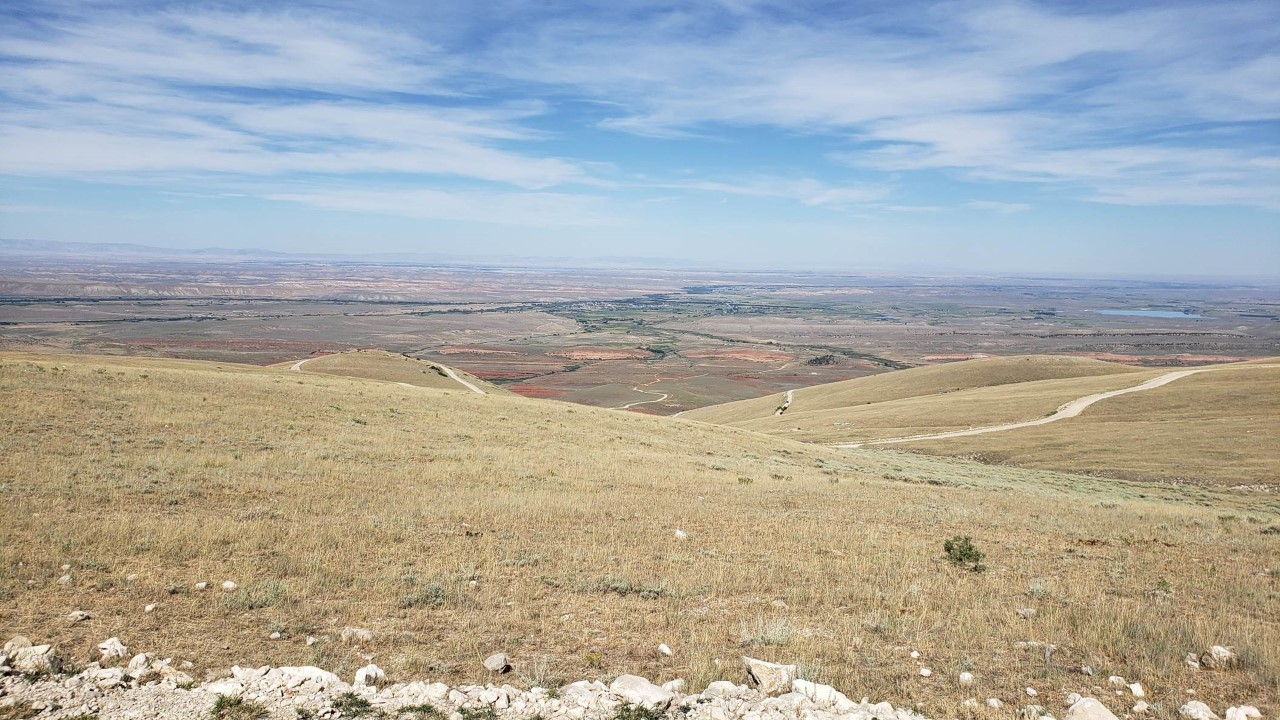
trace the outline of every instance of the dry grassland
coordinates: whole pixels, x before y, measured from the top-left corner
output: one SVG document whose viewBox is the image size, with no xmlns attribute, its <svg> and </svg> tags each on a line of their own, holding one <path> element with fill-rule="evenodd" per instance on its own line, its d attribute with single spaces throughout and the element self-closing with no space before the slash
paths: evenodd
<svg viewBox="0 0 1280 720">
<path fill-rule="evenodd" d="M 1243 363 L 1236 369 L 1226 368 L 1197 374 L 1152 390 L 1112 398 L 1092 406 L 1081 416 L 1059 423 L 996 434 L 914 443 L 910 447 L 932 453 L 981 456 L 989 462 L 1149 479 L 1160 478 L 1231 485 L 1265 484 L 1280 490 L 1280 367 L 1257 367 L 1260 363 Z"/>
<path fill-rule="evenodd" d="M 992 357 L 916 368 L 799 389 L 794 392 L 794 411 L 803 412 L 843 409 L 916 397 L 936 395 L 968 389 L 1056 379 L 1127 374 L 1141 371 L 1131 367 L 1083 358 L 1059 356 L 1028 355 L 1012 357 Z M 686 412 L 682 417 L 720 424 L 733 424 L 772 417 L 784 396 L 782 394 L 724 404 Z"/>
<path fill-rule="evenodd" d="M 368 349 L 318 356 L 306 360 L 300 371 L 306 373 L 315 373 L 400 383 L 435 389 L 469 391 L 447 375 L 432 363 L 381 350 Z M 486 392 L 511 394 L 506 390 L 453 368 L 462 377 Z M 273 369 L 290 370 L 295 363 L 290 362 L 277 365 Z"/>
<path fill-rule="evenodd" d="M 219 668 L 232 664 L 314 664 L 349 675 L 371 657 L 396 679 L 481 680 L 480 659 L 505 650 L 516 664 L 516 683 L 533 685 L 633 671 L 659 681 L 683 675 L 695 688 L 715 678 L 743 679 L 738 654 L 801 662 L 808 677 L 943 717 L 968 715 L 959 702 L 972 695 L 1025 704 L 1024 687 L 1035 686 L 1052 712 L 1066 691 L 1090 692 L 1112 672 L 1145 684 L 1157 717 L 1172 717 L 1190 687 L 1213 706 L 1253 701 L 1269 716 L 1280 710 L 1280 537 L 1259 530 L 1280 520 L 1276 497 L 1208 488 L 1129 483 L 955 461 L 883 450 L 836 451 L 728 428 L 526 399 L 445 392 L 312 374 L 161 360 L 0 355 L 0 632 L 57 641 L 66 655 L 86 659 L 97 642 L 116 634 L 132 647 Z M 1245 660 L 1240 670 L 1197 673 L 1183 666 L 1182 656 L 1215 643 L 1235 646 Z M 968 572 L 945 561 L 941 543 L 951 535 L 970 535 L 987 556 L 985 573 Z M 371 628 L 377 639 L 367 646 L 344 646 L 337 637 L 347 625 Z M 239 592 L 194 591 L 193 582 L 239 581 Z M 968 668 L 979 678 L 974 688 L 958 687 L 955 674 Z M 1055 653 L 1017 648 L 1024 640 L 1054 643 Z M 93 619 L 72 625 L 64 618 L 73 608 L 89 611 Z M 654 652 L 659 642 L 675 650 L 669 659 Z"/>
</svg>

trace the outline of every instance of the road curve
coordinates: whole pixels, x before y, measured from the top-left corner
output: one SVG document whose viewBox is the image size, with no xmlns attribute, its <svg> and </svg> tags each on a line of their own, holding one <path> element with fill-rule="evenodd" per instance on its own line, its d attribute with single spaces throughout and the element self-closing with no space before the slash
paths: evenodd
<svg viewBox="0 0 1280 720">
<path fill-rule="evenodd" d="M 457 375 L 453 369 L 438 363 L 433 364 L 439 368 L 452 379 L 475 393 L 483 395 L 487 394 L 477 386 Z M 294 363 L 290 368 L 291 371 L 302 372 L 302 366 L 307 362 L 316 358 L 307 358 Z M 408 383 L 398 382 L 397 385 L 409 387 L 418 387 Z"/>
<path fill-rule="evenodd" d="M 835 448 L 852 449 L 868 445 L 879 445 L 970 436 L 1043 425 L 1078 416 L 1087 408 L 1097 402 L 1121 395 L 1153 389 L 1193 374 L 1214 370 L 1216 368 L 1201 368 L 1167 373 L 1132 387 L 1088 395 L 1066 403 L 1049 415 L 1035 420 L 938 433 L 872 440 L 855 443 L 833 444 Z"/>
<path fill-rule="evenodd" d="M 793 399 L 793 390 L 787 390 L 785 396 L 784 402 L 776 409 L 775 416 L 780 416 L 791 406 Z"/>
</svg>

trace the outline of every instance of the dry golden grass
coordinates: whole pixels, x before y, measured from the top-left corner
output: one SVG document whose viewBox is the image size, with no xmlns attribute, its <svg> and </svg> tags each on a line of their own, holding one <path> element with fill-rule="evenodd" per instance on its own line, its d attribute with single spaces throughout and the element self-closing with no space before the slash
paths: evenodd
<svg viewBox="0 0 1280 720">
<path fill-rule="evenodd" d="M 398 679 L 481 680 L 479 661 L 493 650 L 511 654 L 522 685 L 635 672 L 657 679 L 742 679 L 739 653 L 803 663 L 811 676 L 851 693 L 918 707 L 933 716 L 958 716 L 963 698 L 996 696 L 1016 703 L 1030 684 L 1053 709 L 1067 691 L 1093 692 L 1098 681 L 1069 670 L 1082 664 L 1144 682 L 1160 717 L 1169 717 L 1191 687 L 1213 706 L 1252 701 L 1273 715 L 1280 690 L 1279 537 L 1258 530 L 1280 520 L 1276 497 L 1207 488 L 1139 484 L 955 461 L 885 450 L 837 451 L 729 428 L 518 398 L 444 392 L 314 374 L 159 360 L 0 355 L 0 632 L 56 641 L 67 656 L 86 658 L 96 642 L 116 634 L 132 647 L 193 660 L 203 666 L 313 663 L 348 675 L 371 657 Z M 1182 656 L 1213 643 L 1234 645 L 1247 659 L 1240 671 L 1195 674 L 1182 665 Z M 988 573 L 970 573 L 943 560 L 941 545 L 951 535 L 971 535 L 987 556 Z M 336 638 L 346 625 L 371 627 L 378 638 L 368 647 L 344 647 Z M 239 581 L 245 594 L 192 591 L 193 582 Z M 1016 649 L 1019 640 L 1055 643 L 1055 655 Z M 935 675 L 921 679 L 907 648 L 918 648 Z M 979 676 L 975 688 L 959 688 L 953 678 L 965 668 Z M 78 607 L 94 617 L 74 626 L 63 618 Z M 64 562 L 72 566 L 70 584 L 58 584 Z M 1023 606 L 1039 610 L 1029 621 L 1014 613 Z M 659 657 L 656 644 L 670 644 L 675 657 Z M 332 638 L 307 648 L 307 634 Z"/>
<path fill-rule="evenodd" d="M 446 375 L 436 364 L 377 349 L 363 349 L 308 358 L 298 371 L 400 383 L 444 390 L 470 391 L 459 383 Z M 498 394 L 514 394 L 502 388 L 474 377 L 460 370 L 453 368 L 458 375 L 487 392 Z M 273 369 L 291 371 L 297 361 L 275 365 Z"/>
<path fill-rule="evenodd" d="M 1063 404 L 1086 395 L 1129 387 L 1164 373 L 1157 371 L 1126 374 L 1035 381 L 960 390 L 943 394 L 921 396 L 835 409 L 811 411 L 797 399 L 784 415 L 733 423 L 735 427 L 760 432 L 785 435 L 804 442 L 837 443 L 858 442 L 871 439 L 900 437 L 1032 420 L 1048 415 Z"/>
<path fill-rule="evenodd" d="M 1048 425 L 994 434 L 916 443 L 902 446 L 939 454 L 980 456 L 989 462 L 1151 479 L 1166 479 L 1234 485 L 1264 484 L 1280 488 L 1280 367 L 1258 367 L 1259 363 L 1244 363 L 1190 376 L 1152 390 L 1115 397 L 1092 406 L 1079 417 Z"/>
<path fill-rule="evenodd" d="M 794 390 L 794 405 L 787 413 L 834 410 L 923 396 L 938 395 L 968 389 L 1056 379 L 1127 374 L 1141 371 L 1131 367 L 1084 358 L 1060 356 L 1030 355 L 1009 357 L 991 357 L 897 371 Z M 729 403 L 688 411 L 681 417 L 719 424 L 732 424 L 771 417 L 782 402 L 784 394 L 777 394 L 760 398 Z"/>
</svg>

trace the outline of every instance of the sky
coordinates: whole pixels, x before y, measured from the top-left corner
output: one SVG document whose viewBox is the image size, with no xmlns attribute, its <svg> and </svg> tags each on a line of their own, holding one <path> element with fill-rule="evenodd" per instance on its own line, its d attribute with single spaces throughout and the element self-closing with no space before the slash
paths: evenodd
<svg viewBox="0 0 1280 720">
<path fill-rule="evenodd" d="M 1280 3 L 1267 2 L 894 2 L 770 0 L 516 2 L 508 0 L 225 2 L 10 0 L 0 5 L 0 238 L 367 254 L 394 252 L 556 258 L 668 258 L 728 269 L 791 269 L 1125 275 L 1280 276 Z"/>
</svg>

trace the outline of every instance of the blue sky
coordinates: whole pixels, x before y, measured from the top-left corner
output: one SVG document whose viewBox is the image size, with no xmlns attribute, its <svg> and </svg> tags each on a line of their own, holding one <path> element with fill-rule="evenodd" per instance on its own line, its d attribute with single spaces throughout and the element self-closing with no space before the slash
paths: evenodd
<svg viewBox="0 0 1280 720">
<path fill-rule="evenodd" d="M 724 0 L 701 2 L 428 2 L 168 3 L 48 0 L 0 7 L 0 237 L 332 252 L 450 252 L 469 255 L 680 257 L 724 267 L 1117 274 L 1280 275 L 1280 5 L 1273 2 L 903 2 L 899 3 Z"/>
</svg>

